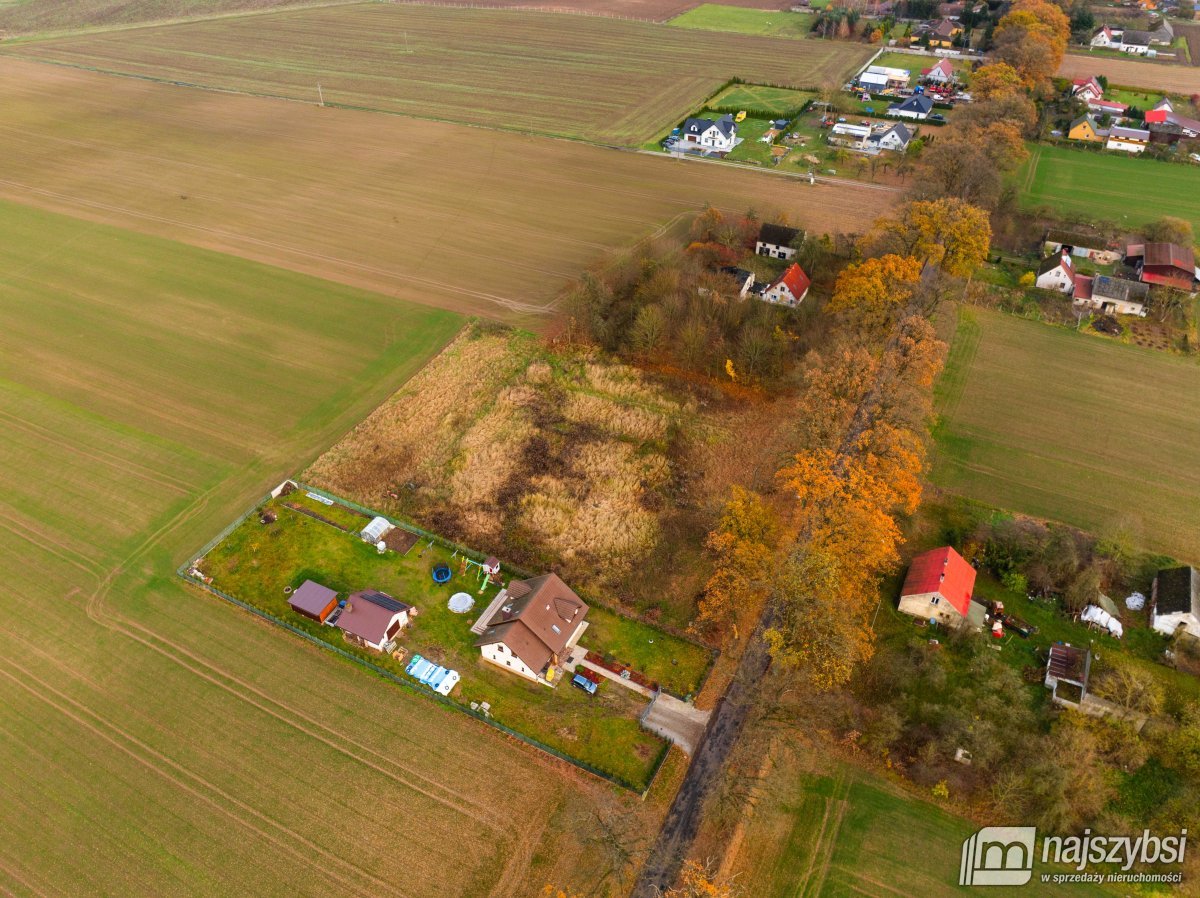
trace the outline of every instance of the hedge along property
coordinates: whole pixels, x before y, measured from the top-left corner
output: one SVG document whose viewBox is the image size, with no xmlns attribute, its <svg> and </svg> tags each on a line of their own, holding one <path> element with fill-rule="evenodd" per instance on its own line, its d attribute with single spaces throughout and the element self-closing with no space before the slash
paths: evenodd
<svg viewBox="0 0 1200 898">
<path fill-rule="evenodd" d="M 698 691 L 713 659 L 708 649 L 580 598 L 553 573 L 531 577 L 412 526 L 396 523 L 332 495 L 287 481 L 214 541 L 180 574 L 220 595 L 407 686 L 460 709 L 554 755 L 638 792 L 648 789 L 669 745 L 639 725 L 649 700 L 645 689 L 628 688 L 641 682 L 684 696 Z M 629 671 L 619 683 L 599 673 L 600 668 Z M 599 689 L 574 689 L 576 673 Z"/>
</svg>

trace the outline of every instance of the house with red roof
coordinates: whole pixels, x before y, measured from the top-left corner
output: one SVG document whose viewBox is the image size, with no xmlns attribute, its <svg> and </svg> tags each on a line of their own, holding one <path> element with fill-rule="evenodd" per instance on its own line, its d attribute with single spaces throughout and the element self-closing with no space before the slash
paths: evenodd
<svg viewBox="0 0 1200 898">
<path fill-rule="evenodd" d="M 1098 114 L 1106 114 L 1116 117 L 1121 117 L 1126 115 L 1128 111 L 1128 105 L 1114 101 L 1102 99 L 1087 100 L 1086 105 L 1089 111 Z"/>
<path fill-rule="evenodd" d="M 1091 47 L 1106 48 L 1120 48 L 1122 44 L 1122 30 L 1113 28 L 1107 25 L 1103 25 L 1090 40 Z"/>
<path fill-rule="evenodd" d="M 1094 100 L 1102 99 L 1104 91 L 1098 80 L 1094 77 L 1082 79 L 1075 79 L 1072 83 L 1072 96 L 1086 102 Z"/>
<path fill-rule="evenodd" d="M 783 273 L 780 277 L 765 288 L 761 295 L 764 300 L 775 303 L 794 307 L 804 300 L 811 285 L 811 280 L 798 263 L 793 263 Z"/>
<path fill-rule="evenodd" d="M 976 574 L 975 569 L 952 547 L 946 546 L 920 554 L 912 560 L 901 591 L 899 610 L 913 616 L 955 627 L 967 626 Z"/>
<path fill-rule="evenodd" d="M 1036 272 L 1035 281 L 1036 286 L 1042 289 L 1053 290 L 1070 295 L 1075 290 L 1076 273 L 1069 253 L 1064 251 L 1061 255 L 1053 254 L 1044 259 Z"/>
<path fill-rule="evenodd" d="M 949 59 L 943 58 L 933 66 L 922 70 L 921 75 L 924 80 L 935 83 L 942 84 L 948 83 L 954 80 L 954 75 L 953 64 Z"/>
</svg>

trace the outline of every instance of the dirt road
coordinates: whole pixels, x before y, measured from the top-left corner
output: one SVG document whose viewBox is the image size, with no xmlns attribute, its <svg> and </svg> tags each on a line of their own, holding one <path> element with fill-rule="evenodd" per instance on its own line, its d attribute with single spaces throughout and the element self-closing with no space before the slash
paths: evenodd
<svg viewBox="0 0 1200 898">
<path fill-rule="evenodd" d="M 720 782 L 730 753 L 740 734 L 760 683 L 770 664 L 770 657 L 760 633 L 769 624 L 764 620 L 739 662 L 735 676 L 709 723 L 707 733 L 694 756 L 683 784 L 676 796 L 631 894 L 631 898 L 658 898 L 667 889 L 672 887 L 700 826 L 706 801 Z"/>
</svg>

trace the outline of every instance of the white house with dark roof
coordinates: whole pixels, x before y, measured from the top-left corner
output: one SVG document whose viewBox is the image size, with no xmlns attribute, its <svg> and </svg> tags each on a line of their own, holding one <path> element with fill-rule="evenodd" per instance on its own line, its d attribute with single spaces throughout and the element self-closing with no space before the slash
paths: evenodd
<svg viewBox="0 0 1200 898">
<path fill-rule="evenodd" d="M 1035 283 L 1038 288 L 1052 290 L 1070 295 L 1074 291 L 1076 275 L 1070 255 L 1064 252 L 1060 255 L 1056 254 L 1050 256 L 1043 260 L 1037 271 Z"/>
<path fill-rule="evenodd" d="M 885 131 L 872 138 L 872 142 L 880 149 L 901 152 L 905 151 L 912 139 L 912 133 L 907 126 L 902 123 L 895 123 Z"/>
<path fill-rule="evenodd" d="M 923 94 L 919 94 L 908 98 L 900 103 L 894 103 L 889 106 L 888 113 L 891 115 L 918 120 L 924 120 L 928 118 L 934 106 L 933 98 Z"/>
<path fill-rule="evenodd" d="M 765 223 L 761 225 L 755 248 L 756 255 L 779 259 L 790 259 L 796 255 L 795 245 L 803 236 L 803 231 L 775 223 Z"/>
<path fill-rule="evenodd" d="M 738 144 L 737 125 L 732 115 L 727 114 L 718 119 L 690 118 L 685 121 L 682 133 L 682 142 L 685 148 L 696 148 L 718 152 L 728 152 Z"/>
<path fill-rule="evenodd" d="M 1118 150 L 1134 154 L 1140 154 L 1149 146 L 1151 133 L 1147 130 L 1118 126 L 1113 126 L 1109 131 L 1106 144 L 1106 149 L 1113 150 Z"/>
<path fill-rule="evenodd" d="M 1169 636 L 1174 634 L 1181 625 L 1193 637 L 1200 637 L 1200 573 L 1195 568 L 1189 566 L 1160 570 L 1153 583 L 1151 597 L 1151 626 L 1156 630 Z"/>
</svg>

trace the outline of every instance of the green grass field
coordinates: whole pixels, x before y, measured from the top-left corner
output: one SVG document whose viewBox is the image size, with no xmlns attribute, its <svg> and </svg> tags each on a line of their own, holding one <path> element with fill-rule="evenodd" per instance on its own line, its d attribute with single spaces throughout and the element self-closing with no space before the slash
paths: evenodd
<svg viewBox="0 0 1200 898">
<path fill-rule="evenodd" d="M 516 749 L 483 725 L 388 684 L 178 580 L 173 569 L 272 484 L 309 461 L 393 391 L 458 330 L 463 319 L 451 313 L 151 237 L 2 202 L 0 206 L 0 423 L 0 606 L 0 709 L 6 734 L 0 742 L 0 825 L 10 841 L 0 848 L 0 890 L 11 894 L 237 895 L 408 894 L 432 891 L 468 896 L 536 893 L 547 875 L 586 885 L 598 871 L 592 850 L 572 842 L 570 821 L 589 813 L 588 784 L 548 775 L 544 760 Z M 610 794 L 603 799 L 638 833 L 643 804 Z M 494 822 L 489 810 L 501 802 L 534 825 L 523 833 Z M 396 831 L 406 826 L 404 876 L 396 877 Z M 579 853 L 578 874 L 556 870 L 554 856 Z M 535 848 L 553 854 L 530 873 Z M 355 833 L 353 853 L 340 850 L 347 833 Z"/>
<path fill-rule="evenodd" d="M 668 24 L 683 28 L 796 38 L 806 38 L 816 18 L 815 14 L 754 9 L 706 3 L 695 7 L 670 20 Z"/>
<path fill-rule="evenodd" d="M 1096 222 L 1112 222 L 1133 228 L 1165 215 L 1185 218 L 1200 230 L 1200 208 L 1194 198 L 1200 194 L 1200 166 L 1129 157 L 1123 153 L 1093 152 L 1057 146 L 1030 145 L 1030 157 L 1016 175 L 1020 188 L 1022 205 L 1028 208 L 1048 207 L 1060 214 L 1067 213 Z"/>
<path fill-rule="evenodd" d="M 836 761 L 822 760 L 819 765 L 830 774 L 814 774 L 795 759 L 784 756 L 768 777 L 766 788 L 746 826 L 736 866 L 739 885 L 757 898 L 818 898 L 822 896 L 870 896 L 876 898 L 898 895 L 942 896 L 963 893 L 958 886 L 962 843 L 977 827 L 933 804 L 912 798 L 881 778 Z M 1028 895 L 1054 895 L 1057 887 L 1042 884 L 1036 879 L 1019 890 Z M 1083 896 L 1112 894 L 1088 885 L 1076 885 L 1071 892 Z"/>
<path fill-rule="evenodd" d="M 1064 522 L 1102 534 L 1116 524 L 1131 529 L 1144 547 L 1190 561 L 1200 558 L 1200 510 L 1195 502 L 1200 476 L 1194 463 L 1195 447 L 1200 444 L 1200 368 L 1192 361 L 1160 352 L 1131 347 L 995 312 L 962 307 L 950 357 L 937 389 L 939 422 L 932 478 L 937 485 L 998 507 Z"/>
<path fill-rule="evenodd" d="M 13 46 L 10 53 L 97 70 L 249 93 L 359 108 L 525 132 L 636 146 L 698 106 L 730 78 L 804 89 L 847 77 L 870 54 L 867 48 L 831 42 L 797 42 L 777 37 L 692 30 L 645 22 L 537 12 L 370 3 L 220 19 L 81 36 Z"/>
</svg>

